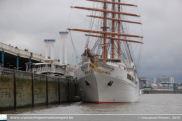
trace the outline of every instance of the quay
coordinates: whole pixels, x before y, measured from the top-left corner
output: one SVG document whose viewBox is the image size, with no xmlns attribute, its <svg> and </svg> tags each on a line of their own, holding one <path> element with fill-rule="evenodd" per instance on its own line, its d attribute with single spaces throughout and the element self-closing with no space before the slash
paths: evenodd
<svg viewBox="0 0 182 121">
<path fill-rule="evenodd" d="M 42 105 L 57 104 L 61 104 L 59 103 L 74 101 L 74 97 L 78 95 L 79 97 L 79 88 L 77 84 L 75 79 L 69 79 L 58 77 L 46 75 L 31 73 L 33 72 L 28 72 L 10 69 L 0 68 L 0 111 L 5 110 L 15 109 L 25 107 L 33 107 Z"/>
<path fill-rule="evenodd" d="M 141 94 L 182 94 L 182 91 L 178 90 L 141 90 Z"/>
<path fill-rule="evenodd" d="M 75 101 L 79 101 L 81 96 L 79 94 L 79 88 L 77 84 L 76 71 L 76 67 L 72 66 L 67 63 L 67 47 L 65 47 L 65 63 L 62 62 L 62 46 L 61 46 L 60 51 L 60 60 L 55 60 L 54 57 L 54 48 L 53 50 L 55 40 L 49 40 L 44 40 L 45 44 L 45 57 L 40 54 L 40 55 L 30 52 L 27 49 L 23 50 L 17 48 L 19 47 L 15 47 L 0 42 L 0 111 L 20 108 L 27 107 L 33 107 L 41 105 L 58 104 L 65 102 Z M 69 33 L 60 32 L 61 38 L 61 44 L 62 45 L 62 39 L 65 38 L 65 46 L 67 46 L 67 34 Z M 51 54 L 48 58 L 48 48 L 52 49 L 51 50 Z"/>
</svg>

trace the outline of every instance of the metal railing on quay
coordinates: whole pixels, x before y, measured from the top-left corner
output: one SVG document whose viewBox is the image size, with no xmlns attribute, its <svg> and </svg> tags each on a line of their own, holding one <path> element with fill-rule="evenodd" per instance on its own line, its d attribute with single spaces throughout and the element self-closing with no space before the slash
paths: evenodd
<svg viewBox="0 0 182 121">
<path fill-rule="evenodd" d="M 45 67 L 40 67 L 42 68 L 38 68 L 28 69 L 28 71 L 32 71 L 34 73 L 40 73 L 49 72 L 58 73 L 65 74 L 65 70 L 57 68 Z"/>
</svg>

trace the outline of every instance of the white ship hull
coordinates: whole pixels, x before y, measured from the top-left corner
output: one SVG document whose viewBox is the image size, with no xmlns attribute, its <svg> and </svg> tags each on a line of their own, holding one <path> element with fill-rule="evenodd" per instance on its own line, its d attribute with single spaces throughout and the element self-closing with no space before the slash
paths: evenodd
<svg viewBox="0 0 182 121">
<path fill-rule="evenodd" d="M 125 70 L 118 68 L 120 67 L 114 67 L 116 68 L 112 71 L 111 71 L 107 68 L 105 68 L 101 67 L 100 70 L 110 71 L 110 74 L 102 73 L 95 71 L 91 68 L 89 72 L 90 73 L 85 73 L 86 71 L 81 70 L 81 67 L 79 70 L 78 77 L 78 81 L 82 96 L 82 100 L 86 102 L 101 103 L 117 103 L 130 102 L 134 102 L 138 100 L 139 92 L 138 84 L 135 83 L 128 79 L 127 80 L 127 76 L 128 72 Z M 107 84 L 111 81 L 113 81 L 112 86 L 110 86 Z M 85 81 L 89 82 L 89 86 L 88 84 L 87 86 Z"/>
</svg>

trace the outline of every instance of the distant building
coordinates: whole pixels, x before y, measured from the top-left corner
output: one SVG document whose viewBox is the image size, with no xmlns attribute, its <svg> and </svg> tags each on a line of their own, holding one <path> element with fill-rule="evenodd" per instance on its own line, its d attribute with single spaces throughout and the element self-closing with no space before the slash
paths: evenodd
<svg viewBox="0 0 182 121">
<path fill-rule="evenodd" d="M 158 84 L 165 83 L 174 83 L 174 78 L 172 77 L 158 77 L 154 78 L 154 83 Z"/>
<path fill-rule="evenodd" d="M 151 84 L 152 89 L 159 89 L 158 85 L 154 83 Z"/>
<path fill-rule="evenodd" d="M 139 80 L 146 80 L 146 77 L 139 77 Z"/>
<path fill-rule="evenodd" d="M 140 88 L 145 87 L 146 87 L 146 77 L 139 77 L 139 80 Z"/>
<path fill-rule="evenodd" d="M 178 86 L 178 90 L 182 91 L 182 86 Z"/>
<path fill-rule="evenodd" d="M 146 85 L 147 87 L 151 86 L 152 82 L 148 80 L 146 81 Z"/>
<path fill-rule="evenodd" d="M 151 81 L 147 80 L 147 78 L 145 77 L 139 77 L 140 87 L 140 88 L 144 87 L 148 87 L 151 86 Z"/>
<path fill-rule="evenodd" d="M 176 90 L 177 88 L 177 86 L 174 82 L 174 78 L 172 77 L 158 77 L 154 78 L 154 83 L 157 84 L 159 89 L 173 90 Z"/>
</svg>

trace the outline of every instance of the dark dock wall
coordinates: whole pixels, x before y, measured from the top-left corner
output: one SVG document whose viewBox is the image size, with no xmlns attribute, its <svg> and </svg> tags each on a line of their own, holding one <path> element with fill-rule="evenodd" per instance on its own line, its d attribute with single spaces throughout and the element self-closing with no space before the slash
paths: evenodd
<svg viewBox="0 0 182 121">
<path fill-rule="evenodd" d="M 143 94 L 182 94 L 182 91 L 174 91 L 160 90 L 143 90 Z"/>
<path fill-rule="evenodd" d="M 15 104 L 16 108 L 21 107 L 27 106 L 31 106 L 32 104 L 32 77 L 31 73 L 22 72 L 18 71 L 14 71 L 15 73 L 14 72 L 15 76 L 15 91 L 16 93 L 14 95 L 16 99 L 14 100 L 16 100 Z"/>
<path fill-rule="evenodd" d="M 49 104 L 54 103 L 58 103 L 59 102 L 59 98 L 58 89 L 59 91 L 58 86 L 58 80 L 59 82 L 58 78 L 52 77 L 47 77 L 48 79 L 47 83 L 48 85 L 48 103 L 51 103 Z"/>
<path fill-rule="evenodd" d="M 32 96 L 34 99 L 33 98 L 34 103 L 33 101 L 34 105 L 33 106 L 41 105 L 45 105 L 47 104 L 46 95 L 47 95 L 46 90 L 46 76 L 42 75 L 40 75 L 34 74 L 33 77 L 33 92 L 34 92 Z"/>
<path fill-rule="evenodd" d="M 14 84 L 14 72 L 10 71 L 3 71 L 1 68 L 0 70 L 0 108 L 4 109 L 5 108 L 9 109 L 10 108 L 14 108 L 14 89 L 15 91 Z"/>
<path fill-rule="evenodd" d="M 41 105 L 58 104 L 64 102 L 66 102 L 73 101 L 73 97 L 77 95 L 77 86 L 75 82 L 75 80 L 72 80 L 61 78 L 49 76 L 35 74 L 27 72 L 20 71 L 8 69 L 0 68 L 0 111 L 3 110 L 14 109 L 24 107 L 32 107 Z"/>
</svg>

